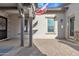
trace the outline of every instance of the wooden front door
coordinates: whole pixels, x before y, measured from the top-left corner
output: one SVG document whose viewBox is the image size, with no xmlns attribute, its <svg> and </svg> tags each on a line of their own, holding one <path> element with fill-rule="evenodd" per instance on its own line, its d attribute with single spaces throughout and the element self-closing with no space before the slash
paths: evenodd
<svg viewBox="0 0 79 59">
<path fill-rule="evenodd" d="M 2 16 L 0 16 L 0 40 L 7 38 L 7 18 L 6 18 Z"/>
</svg>

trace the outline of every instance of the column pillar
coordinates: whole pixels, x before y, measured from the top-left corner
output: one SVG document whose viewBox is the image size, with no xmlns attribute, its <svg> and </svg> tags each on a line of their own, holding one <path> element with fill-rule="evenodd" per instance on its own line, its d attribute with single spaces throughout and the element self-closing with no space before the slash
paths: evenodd
<svg viewBox="0 0 79 59">
<path fill-rule="evenodd" d="M 25 17 L 23 7 L 21 3 L 18 4 L 19 15 L 20 17 L 19 16 L 20 20 L 21 27 L 20 31 L 21 29 L 20 36 L 20 46 L 23 47 L 24 45 L 24 22 L 25 18 L 24 15 Z"/>
<path fill-rule="evenodd" d="M 30 9 L 29 7 L 29 47 L 33 46 L 32 45 L 32 38 L 33 40 L 32 35 L 32 21 L 34 17 L 34 13 L 33 6 L 32 4 Z"/>
<path fill-rule="evenodd" d="M 29 47 L 33 46 L 32 45 L 32 17 L 30 17 L 29 20 Z"/>
</svg>

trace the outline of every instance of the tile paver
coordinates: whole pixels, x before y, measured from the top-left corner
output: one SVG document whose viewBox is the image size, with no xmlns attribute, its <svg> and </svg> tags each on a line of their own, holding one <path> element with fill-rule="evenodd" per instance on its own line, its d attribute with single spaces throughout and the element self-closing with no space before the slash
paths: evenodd
<svg viewBox="0 0 79 59">
<path fill-rule="evenodd" d="M 78 51 L 66 44 L 64 44 L 55 39 L 34 39 L 33 41 L 37 48 L 43 53 L 49 56 L 78 56 L 79 55 L 79 51 Z"/>
<path fill-rule="evenodd" d="M 19 56 L 47 56 L 45 55 L 50 56 L 79 56 L 79 52 L 78 48 L 79 50 L 79 45 L 77 44 L 75 44 L 68 42 L 60 40 L 52 39 L 33 39 L 33 44 L 35 44 L 31 47 L 30 48 L 28 47 L 26 48 L 25 46 L 22 50 L 21 48 L 17 54 L 13 53 L 12 55 Z M 12 43 L 10 42 L 15 42 L 13 41 L 8 41 L 9 43 L 8 44 Z M 73 47 L 77 48 L 77 50 L 73 48 Z M 8 43 L 6 43 L 2 46 L 6 46 L 4 45 Z M 10 45 L 5 45 L 8 46 L 12 46 Z M 13 46 L 17 45 L 15 44 L 16 45 L 11 45 Z M 0 43 L 1 44 L 2 44 L 2 42 Z M 69 45 L 72 44 L 71 46 Z M 16 53 L 16 48 L 15 51 Z M 7 42 L 6 40 L 5 42 Z M 9 53 L 8 55 L 10 55 Z M 2 45 L 0 45 L 0 46 L 1 46 Z M 18 52 L 18 49 L 17 50 Z M 11 51 L 11 53 L 12 53 L 12 52 Z"/>
<path fill-rule="evenodd" d="M 33 45 L 32 47 L 28 47 L 28 48 L 25 47 L 16 54 L 16 56 L 46 56 L 46 55 L 40 52 L 39 49 L 35 48 L 37 47 Z"/>
<path fill-rule="evenodd" d="M 8 39 L 8 40 L 0 41 L 0 55 L 3 55 L 7 53 L 9 53 L 8 55 L 11 55 L 16 54 L 11 52 L 11 54 L 9 52 L 10 52 L 10 49 L 12 51 L 14 49 L 15 50 L 17 49 L 18 52 L 18 48 L 20 47 L 20 38 L 13 38 L 13 39 Z M 28 38 L 26 38 L 26 37 L 24 38 L 24 46 L 26 46 L 27 47 L 29 42 L 28 40 Z M 11 48 L 13 48 L 11 49 Z M 17 48 L 15 49 L 15 48 Z"/>
</svg>

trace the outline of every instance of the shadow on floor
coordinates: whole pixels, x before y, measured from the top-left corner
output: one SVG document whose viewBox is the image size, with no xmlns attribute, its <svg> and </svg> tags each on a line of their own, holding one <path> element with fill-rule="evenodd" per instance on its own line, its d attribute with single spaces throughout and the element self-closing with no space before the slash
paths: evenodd
<svg viewBox="0 0 79 59">
<path fill-rule="evenodd" d="M 23 48 L 20 52 L 18 52 L 16 56 L 46 56 L 46 54 L 43 54 L 33 43 L 33 46 L 31 47 L 27 47 Z"/>
<path fill-rule="evenodd" d="M 79 51 L 79 47 L 78 43 L 67 40 L 59 40 L 58 42 L 65 44 L 73 48 L 78 51 Z"/>
<path fill-rule="evenodd" d="M 0 46 L 0 56 L 5 55 L 3 54 L 7 53 L 15 48 L 16 47 L 10 46 Z"/>
</svg>

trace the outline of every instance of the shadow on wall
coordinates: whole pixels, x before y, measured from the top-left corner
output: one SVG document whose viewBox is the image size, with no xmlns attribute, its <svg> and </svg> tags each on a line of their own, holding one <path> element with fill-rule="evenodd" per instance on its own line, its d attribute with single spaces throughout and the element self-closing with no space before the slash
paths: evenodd
<svg viewBox="0 0 79 59">
<path fill-rule="evenodd" d="M 33 30 L 33 34 L 32 32 L 33 36 L 38 30 Z"/>
<path fill-rule="evenodd" d="M 56 38 L 55 36 L 55 39 L 62 40 L 66 40 L 66 38 L 65 37 L 61 38 L 57 36 Z"/>
<path fill-rule="evenodd" d="M 65 20 L 62 19 L 58 20 L 58 26 L 57 24 L 58 30 L 58 37 L 55 38 L 61 39 L 65 39 L 65 38 L 64 34 L 65 36 L 64 30 L 65 26 L 64 28 L 64 21 Z"/>
<path fill-rule="evenodd" d="M 38 23 L 38 22 L 37 20 L 35 24 L 33 24 L 33 29 Z"/>
<path fill-rule="evenodd" d="M 57 23 L 56 27 L 57 26 L 56 30 L 57 28 L 57 37 L 56 35 L 55 39 L 65 39 L 65 35 L 64 30 L 65 26 L 64 28 L 64 20 L 62 19 L 59 19 L 55 20 Z"/>
</svg>

